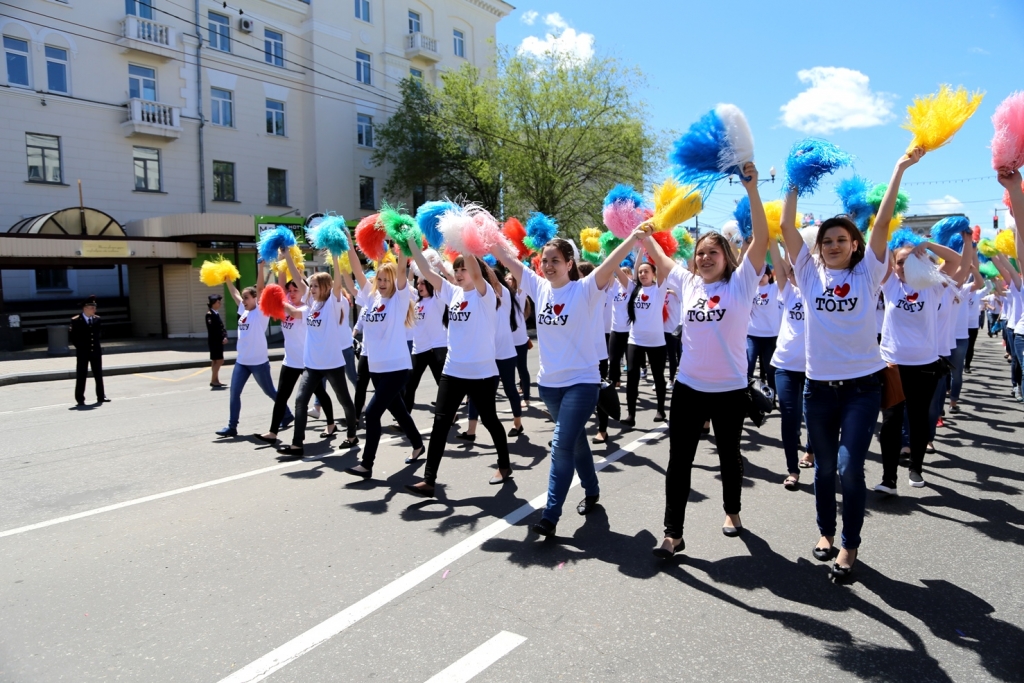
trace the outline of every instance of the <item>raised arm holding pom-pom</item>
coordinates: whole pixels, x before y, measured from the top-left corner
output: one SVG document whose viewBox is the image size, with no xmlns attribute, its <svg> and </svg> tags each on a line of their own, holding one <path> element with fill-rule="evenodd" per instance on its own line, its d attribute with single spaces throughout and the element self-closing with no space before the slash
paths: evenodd
<svg viewBox="0 0 1024 683">
<path fill-rule="evenodd" d="M 898 197 L 899 188 L 904 172 L 911 166 L 919 162 L 925 154 L 925 150 L 919 147 L 901 157 L 897 163 L 878 210 L 872 231 L 869 246 L 877 259 L 881 262 L 885 262 L 887 257 L 889 229 Z"/>
<path fill-rule="evenodd" d="M 419 269 L 421 274 L 430 284 L 436 291 L 441 289 L 442 278 L 440 274 L 436 273 L 424 256 L 420 247 L 415 239 L 409 239 L 408 244 L 413 258 Z"/>
</svg>

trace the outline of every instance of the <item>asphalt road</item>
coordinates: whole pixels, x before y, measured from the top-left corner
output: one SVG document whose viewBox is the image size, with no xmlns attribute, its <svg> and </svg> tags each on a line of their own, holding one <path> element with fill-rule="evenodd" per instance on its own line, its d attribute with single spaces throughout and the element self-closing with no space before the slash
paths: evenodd
<svg viewBox="0 0 1024 683">
<path fill-rule="evenodd" d="M 555 539 L 543 541 L 529 531 L 546 494 L 550 427 L 536 402 L 525 418 L 527 434 L 511 446 L 515 480 L 501 488 L 487 485 L 496 461 L 485 429 L 474 446 L 450 439 L 437 501 L 426 501 L 404 493 L 401 485 L 418 479 L 423 465 L 404 465 L 409 444 L 388 428 L 372 482 L 355 482 L 342 471 L 356 463 L 356 454 L 331 455 L 318 462 L 279 463 L 273 450 L 247 438 L 219 440 L 213 433 L 227 421 L 227 392 L 211 392 L 205 370 L 113 377 L 106 384 L 114 402 L 85 411 L 71 410 L 71 381 L 5 387 L 0 396 L 0 681 L 255 681 L 298 682 L 381 680 L 414 683 L 431 680 L 473 681 L 832 680 L 961 681 L 1024 680 L 1024 537 L 1022 409 L 1009 398 L 1008 368 L 995 341 L 983 336 L 963 397 L 964 410 L 938 432 L 938 453 L 926 459 L 927 489 L 910 489 L 902 469 L 897 499 L 871 494 L 854 584 L 835 587 L 810 552 L 817 538 L 808 470 L 798 492 L 786 492 L 777 415 L 761 429 L 746 428 L 742 537 L 723 537 L 720 485 L 712 439 L 697 452 L 684 555 L 662 564 L 649 552 L 660 538 L 667 437 L 652 420 L 653 385 L 644 385 L 638 428 L 597 449 L 603 505 L 585 519 L 572 510 L 583 493 L 574 487 Z M 251 381 L 243 396 L 242 435 L 266 428 L 272 405 Z M 428 376 L 420 388 L 416 422 L 428 433 L 433 385 Z M 868 487 L 881 480 L 877 441 L 868 463 Z M 330 443 L 310 438 L 307 451 L 330 454 Z"/>
</svg>

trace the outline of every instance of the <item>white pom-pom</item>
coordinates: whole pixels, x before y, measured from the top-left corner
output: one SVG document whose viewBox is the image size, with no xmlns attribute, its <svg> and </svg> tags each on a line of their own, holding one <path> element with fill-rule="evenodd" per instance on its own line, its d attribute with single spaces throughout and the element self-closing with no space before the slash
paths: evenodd
<svg viewBox="0 0 1024 683">
<path fill-rule="evenodd" d="M 737 247 L 742 246 L 742 236 L 739 230 L 738 224 L 736 220 L 731 220 L 722 225 L 721 234 L 732 244 Z"/>
<path fill-rule="evenodd" d="M 816 244 L 817 236 L 820 227 L 816 225 L 812 225 L 799 229 L 802 238 L 809 253 L 813 253 L 813 250 Z"/>
<path fill-rule="evenodd" d="M 467 223 L 472 223 L 472 217 L 464 208 L 460 208 L 447 211 L 442 215 L 438 221 L 438 229 L 443 234 L 445 245 L 452 250 L 461 254 L 468 253 L 462 239 L 463 230 Z"/>
<path fill-rule="evenodd" d="M 904 279 L 907 285 L 918 291 L 924 290 L 944 283 L 948 279 L 930 261 L 922 259 L 912 254 L 906 260 L 903 265 Z"/>
<path fill-rule="evenodd" d="M 737 106 L 730 104 L 718 104 L 715 109 L 715 113 L 722 122 L 725 128 L 729 144 L 728 149 L 721 151 L 719 158 L 719 167 L 722 172 L 728 172 L 735 167 L 741 168 L 746 163 L 754 160 L 754 142 L 751 130 L 744 114 Z"/>
</svg>

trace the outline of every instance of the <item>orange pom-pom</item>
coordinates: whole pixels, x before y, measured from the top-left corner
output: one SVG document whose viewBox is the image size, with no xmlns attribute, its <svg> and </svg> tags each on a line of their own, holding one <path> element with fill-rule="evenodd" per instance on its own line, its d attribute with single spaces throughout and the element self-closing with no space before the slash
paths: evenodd
<svg viewBox="0 0 1024 683">
<path fill-rule="evenodd" d="M 454 264 L 455 259 L 462 255 L 460 253 L 452 249 L 448 246 L 445 246 L 444 251 L 444 256 L 447 261 Z"/>
<path fill-rule="evenodd" d="M 269 284 L 263 290 L 260 296 L 259 303 L 260 310 L 268 317 L 283 320 L 286 316 L 286 312 L 284 306 L 286 296 L 282 287 L 276 284 Z"/>
<path fill-rule="evenodd" d="M 358 248 L 372 261 L 381 261 L 388 251 L 386 243 L 387 234 L 383 226 L 378 224 L 379 214 L 374 214 L 362 219 L 358 224 L 355 231 L 355 237 Z"/>
<path fill-rule="evenodd" d="M 531 264 L 534 271 L 537 275 L 543 278 L 544 277 L 543 273 L 541 269 L 541 256 L 538 254 L 531 259 Z"/>
<path fill-rule="evenodd" d="M 529 254 L 530 250 L 525 246 L 523 241 L 526 235 L 525 229 L 521 222 L 515 217 L 511 217 L 505 223 L 503 229 L 503 234 L 510 240 L 517 250 L 517 258 L 521 260 Z"/>
</svg>

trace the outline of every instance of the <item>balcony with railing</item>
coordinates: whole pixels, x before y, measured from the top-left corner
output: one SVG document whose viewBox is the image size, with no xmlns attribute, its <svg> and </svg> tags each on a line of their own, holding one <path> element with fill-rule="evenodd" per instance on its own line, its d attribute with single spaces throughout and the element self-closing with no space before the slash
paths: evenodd
<svg viewBox="0 0 1024 683">
<path fill-rule="evenodd" d="M 407 35 L 405 45 L 405 56 L 407 59 L 420 58 L 432 62 L 438 62 L 442 58 L 438 51 L 437 40 L 422 33 L 416 32 Z"/>
<path fill-rule="evenodd" d="M 121 125 L 126 137 L 137 135 L 153 136 L 169 139 L 177 139 L 182 132 L 180 108 L 155 102 L 134 98 L 128 101 L 128 119 Z"/>
<path fill-rule="evenodd" d="M 128 15 L 121 22 L 121 37 L 115 41 L 124 51 L 134 50 L 156 55 L 168 60 L 180 57 L 181 53 L 177 46 L 178 40 L 177 31 L 171 26 L 136 16 Z"/>
</svg>

